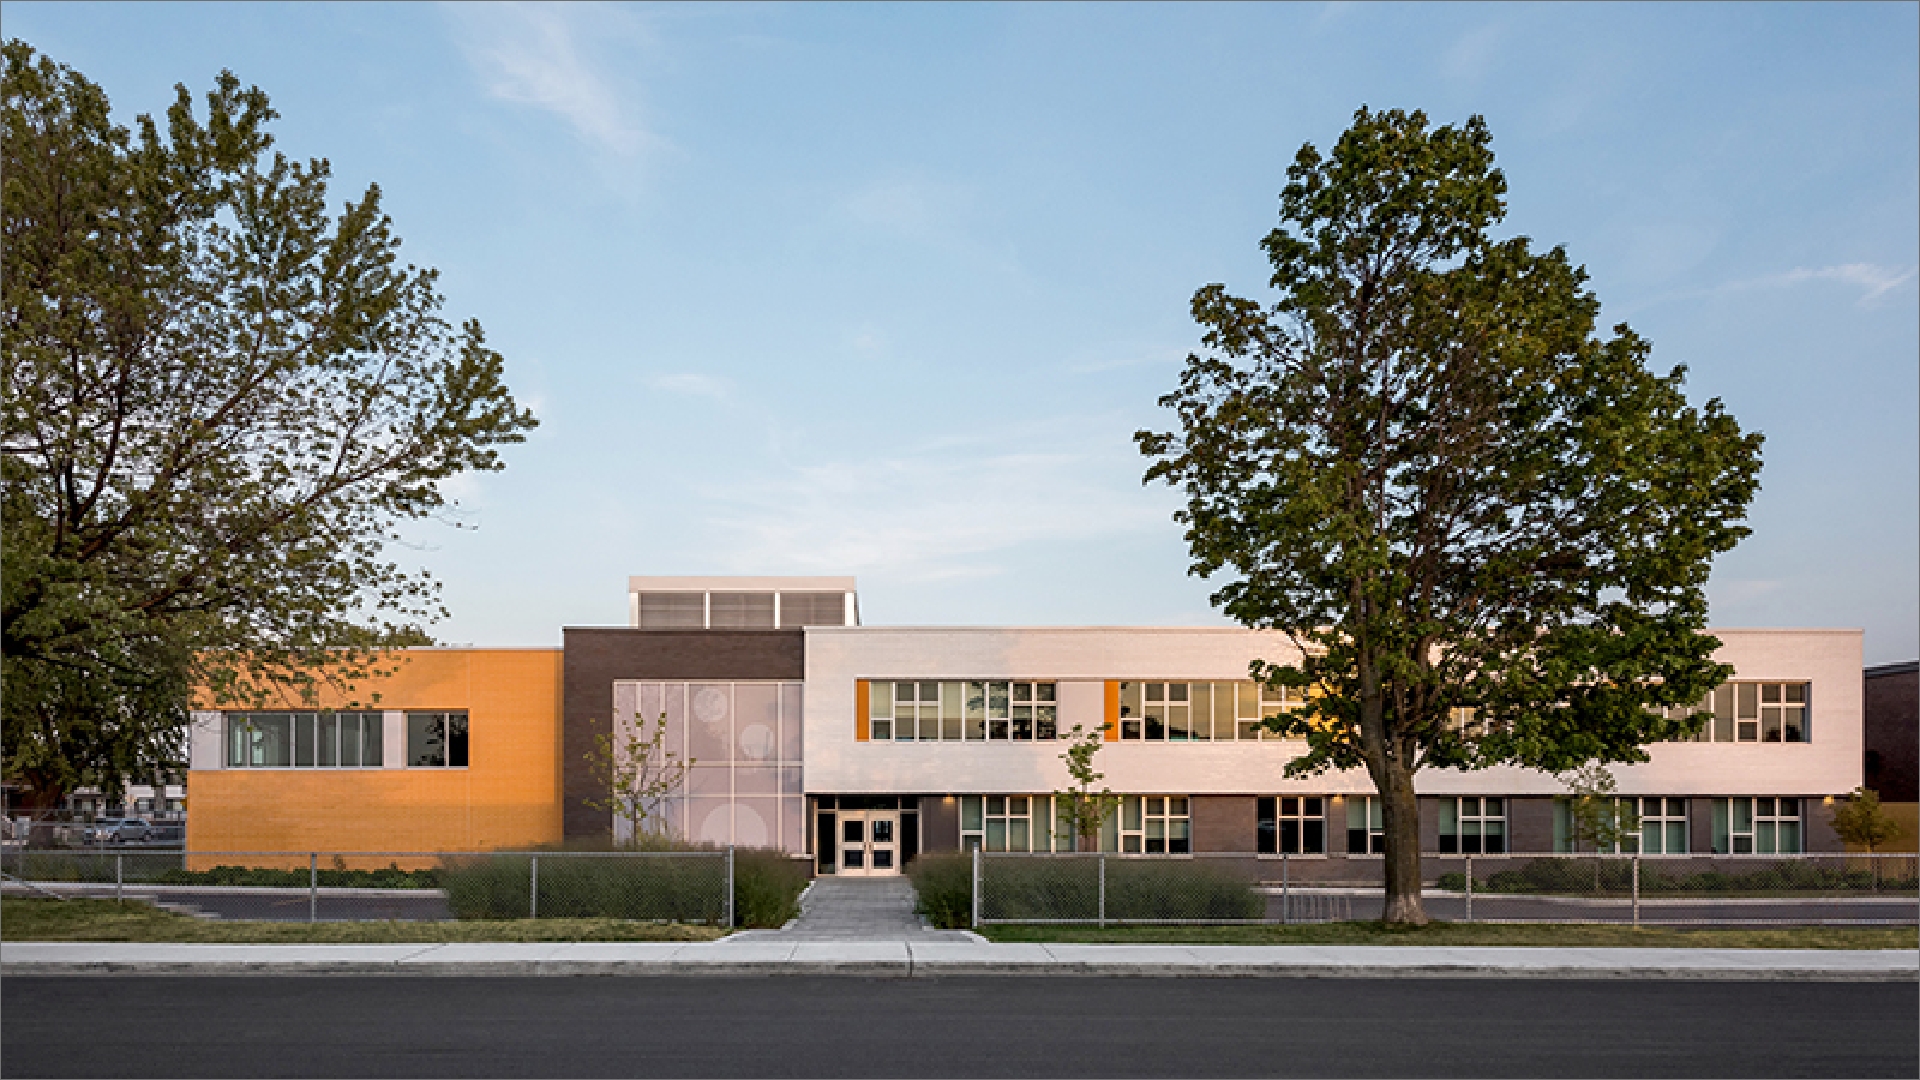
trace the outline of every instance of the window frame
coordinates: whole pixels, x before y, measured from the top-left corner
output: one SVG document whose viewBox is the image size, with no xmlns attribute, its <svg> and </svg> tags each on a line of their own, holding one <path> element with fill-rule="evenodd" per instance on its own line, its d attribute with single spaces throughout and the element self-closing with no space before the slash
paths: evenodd
<svg viewBox="0 0 1920 1080">
<path fill-rule="evenodd" d="M 1329 799 L 1324 796 L 1279 796 L 1259 796 L 1256 805 L 1256 853 L 1265 855 L 1322 856 L 1327 855 L 1327 811 Z M 1314 826 L 1318 827 L 1318 846 L 1308 843 Z M 1288 843 L 1288 825 L 1292 825 L 1292 844 Z"/>
<path fill-rule="evenodd" d="M 1805 853 L 1808 799 L 1794 796 L 1735 796 L 1714 799 L 1712 807 L 1712 846 L 1714 854 L 1750 855 L 1793 855 Z M 1781 850 L 1780 844 L 1783 828 L 1791 828 L 1794 844 L 1790 850 Z M 1745 809 L 1746 827 L 1742 832 L 1739 810 Z M 1792 813 L 1786 813 L 1786 804 L 1792 804 Z"/>
<path fill-rule="evenodd" d="M 1265 729 L 1264 719 L 1295 710 L 1303 704 L 1288 687 L 1271 687 L 1250 680 L 1228 681 L 1202 680 L 1118 680 L 1119 710 L 1117 740 L 1127 742 L 1171 742 L 1282 741 L 1285 737 Z M 1209 716 L 1203 721 L 1197 714 L 1197 703 L 1205 699 Z"/>
<path fill-rule="evenodd" d="M 1375 795 L 1350 795 L 1345 797 L 1347 825 L 1347 856 L 1379 857 L 1384 854 L 1384 804 L 1380 797 Z M 1362 833 L 1364 840 L 1362 848 L 1355 850 L 1354 843 L 1356 833 Z"/>
<path fill-rule="evenodd" d="M 445 709 L 441 710 L 406 710 L 404 716 L 406 744 L 404 767 L 410 769 L 465 769 L 471 766 L 471 717 L 468 709 Z M 438 762 L 417 760 L 422 754 L 416 749 L 415 734 L 415 720 L 425 720 L 431 723 L 436 718 L 446 726 L 441 737 L 442 760 Z M 462 759 L 455 763 L 456 756 Z"/>
<path fill-rule="evenodd" d="M 1021 679 L 973 680 L 939 679 L 868 679 L 868 741 L 878 743 L 893 742 L 1055 742 L 1060 738 L 1058 680 Z M 901 710 L 913 709 L 911 735 Z"/>
<path fill-rule="evenodd" d="M 1503 855 L 1510 854 L 1508 820 L 1511 798 L 1503 796 L 1455 796 L 1439 798 L 1439 820 L 1438 853 L 1445 855 Z M 1497 836 L 1499 850 L 1487 850 L 1487 841 Z M 1488 833 L 1487 825 L 1498 825 L 1497 832 Z M 1450 824 L 1454 831 L 1449 833 Z"/>
<path fill-rule="evenodd" d="M 969 851 L 976 847 L 988 853 L 1026 853 L 1071 852 L 1075 850 L 1076 839 L 1064 818 L 1064 800 L 1058 800 L 1049 794 L 960 795 L 960 850 Z M 1026 847 L 1012 847 L 1015 822 L 1021 824 Z M 995 824 L 999 824 L 1000 847 L 992 846 Z"/>
<path fill-rule="evenodd" d="M 1811 680 L 1731 680 L 1716 687 L 1701 702 L 1688 706 L 1673 706 L 1661 711 L 1670 718 L 1680 719 L 1704 712 L 1710 717 L 1699 733 L 1684 741 L 1747 744 L 1807 744 L 1812 742 L 1813 697 Z M 1775 737 L 1769 737 L 1769 723 Z"/>
<path fill-rule="evenodd" d="M 298 769 L 343 770 L 384 768 L 385 711 L 347 709 L 343 710 L 234 710 L 221 713 L 225 739 L 223 769 Z M 359 745 L 358 762 L 347 764 L 341 762 L 342 737 L 348 726 L 341 721 L 351 716 Z M 275 733 L 283 737 L 284 762 L 257 762 L 253 760 Z M 332 753 L 328 756 L 321 741 L 323 734 L 332 732 Z M 267 739 L 247 738 L 247 734 L 266 735 Z M 369 747 L 374 761 L 367 761 Z"/>
</svg>

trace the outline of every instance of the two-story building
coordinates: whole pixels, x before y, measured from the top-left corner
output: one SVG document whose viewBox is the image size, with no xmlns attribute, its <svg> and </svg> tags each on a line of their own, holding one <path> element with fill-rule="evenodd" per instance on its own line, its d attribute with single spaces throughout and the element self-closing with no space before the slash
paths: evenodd
<svg viewBox="0 0 1920 1080">
<path fill-rule="evenodd" d="M 613 722 L 665 725 L 664 750 L 691 764 L 657 808 L 663 825 L 693 842 L 778 847 L 813 860 L 819 873 L 892 874 L 917 853 L 979 845 L 990 851 L 1070 850 L 1075 844 L 1052 794 L 1070 786 L 1061 755 L 1073 730 L 1104 732 L 1096 765 L 1121 801 L 1100 842 L 1108 851 L 1289 853 L 1334 861 L 1376 858 L 1381 843 L 1381 809 L 1362 770 L 1288 779 L 1283 768 L 1304 746 L 1265 731 L 1261 719 L 1299 704 L 1248 679 L 1250 661 L 1287 659 L 1293 647 L 1279 635 L 1230 628 L 862 626 L 852 578 L 631 578 L 629 627 L 565 629 L 560 650 L 403 650 L 376 712 L 197 713 L 189 845 L 196 850 L 468 850 L 594 840 L 629 831 L 610 808 L 594 750 Z M 1612 769 L 1643 824 L 1637 847 L 1646 853 L 1838 851 L 1827 808 L 1862 781 L 1862 634 L 1856 630 L 1719 629 L 1719 658 L 1736 672 L 1706 703 L 1714 717 L 1698 740 L 1650 747 L 1651 761 Z M 1425 770 L 1417 774 L 1425 851 L 1469 854 L 1566 850 L 1570 842 L 1560 779 L 1528 769 Z"/>
</svg>

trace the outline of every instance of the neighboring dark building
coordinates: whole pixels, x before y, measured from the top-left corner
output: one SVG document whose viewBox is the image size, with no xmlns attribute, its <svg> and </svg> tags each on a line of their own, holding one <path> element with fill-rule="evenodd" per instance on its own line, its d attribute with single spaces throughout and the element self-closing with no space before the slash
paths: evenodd
<svg viewBox="0 0 1920 1080">
<path fill-rule="evenodd" d="M 1863 671 L 1864 767 L 1865 786 L 1877 792 L 1884 803 L 1911 803 L 1920 800 L 1920 660 L 1868 667 Z"/>
</svg>

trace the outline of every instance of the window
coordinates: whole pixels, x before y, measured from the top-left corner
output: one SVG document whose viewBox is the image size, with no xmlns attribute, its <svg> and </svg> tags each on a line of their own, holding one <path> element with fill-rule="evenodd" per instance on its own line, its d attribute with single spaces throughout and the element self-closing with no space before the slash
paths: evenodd
<svg viewBox="0 0 1920 1080">
<path fill-rule="evenodd" d="M 1298 699 L 1286 688 L 1270 688 L 1251 682 L 1120 682 L 1120 739 L 1125 740 L 1160 741 L 1208 741 L 1278 739 L 1278 735 L 1264 729 L 1261 721 L 1298 706 Z"/>
<path fill-rule="evenodd" d="M 1620 842 L 1605 853 L 1684 854 L 1689 850 L 1687 801 L 1683 798 L 1628 797 L 1614 800 L 1617 814 L 1638 814 L 1639 832 L 1621 838 Z M 1554 801 L 1554 851 L 1565 853 L 1575 851 L 1573 809 L 1568 799 L 1561 798 Z"/>
<path fill-rule="evenodd" d="M 228 768 L 341 768 L 382 767 L 384 754 L 383 713 L 373 712 L 254 712 L 226 714 Z"/>
<path fill-rule="evenodd" d="M 1498 854 L 1506 852 L 1504 799 L 1496 797 L 1462 797 L 1440 799 L 1439 851 L 1444 854 Z"/>
<path fill-rule="evenodd" d="M 1257 851 L 1264 854 L 1325 854 L 1325 832 L 1324 799 L 1317 797 L 1284 797 L 1262 797 L 1257 800 L 1258 828 Z"/>
<path fill-rule="evenodd" d="M 1709 711 L 1713 716 L 1693 740 L 1704 742 L 1734 742 L 1797 743 L 1810 742 L 1810 685 L 1803 682 L 1729 682 L 1718 687 L 1698 705 L 1673 707 L 1665 710 L 1667 716 L 1678 718 Z"/>
<path fill-rule="evenodd" d="M 989 852 L 1047 852 L 1051 843 L 1053 851 L 1073 851 L 1075 840 L 1063 806 L 1049 796 L 1009 796 L 962 796 L 961 801 L 961 846 L 964 851 L 978 846 Z"/>
<path fill-rule="evenodd" d="M 1739 797 L 1713 800 L 1713 852 L 1721 854 L 1793 854 L 1802 851 L 1801 824 L 1802 800 L 1797 798 L 1757 797 Z"/>
<path fill-rule="evenodd" d="M 467 767 L 469 763 L 468 744 L 468 715 L 463 711 L 442 712 L 410 712 L 406 713 L 407 735 L 407 766 L 412 767 Z"/>
<path fill-rule="evenodd" d="M 1127 796 L 1122 798 L 1119 810 L 1119 850 L 1124 853 L 1167 854 L 1187 854 L 1191 852 L 1190 800 L 1185 797 L 1159 796 Z"/>
<path fill-rule="evenodd" d="M 876 741 L 1051 741 L 1058 737 L 1057 686 L 1052 682 L 979 681 L 872 682 L 869 686 L 870 738 Z"/>
<path fill-rule="evenodd" d="M 1384 852 L 1383 804 L 1379 798 L 1374 796 L 1351 796 L 1346 799 L 1348 827 L 1348 853 L 1353 854 L 1380 854 Z"/>
</svg>

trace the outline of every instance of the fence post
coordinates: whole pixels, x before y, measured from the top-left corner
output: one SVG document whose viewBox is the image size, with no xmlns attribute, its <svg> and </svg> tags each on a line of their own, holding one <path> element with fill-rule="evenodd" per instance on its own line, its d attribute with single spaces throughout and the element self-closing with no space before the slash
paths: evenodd
<svg viewBox="0 0 1920 1080">
<path fill-rule="evenodd" d="M 980 919 L 982 874 L 982 863 L 981 846 L 974 845 L 971 852 L 970 924 L 973 929 L 978 929 Z"/>
<path fill-rule="evenodd" d="M 1474 884 L 1472 859 L 1469 854 L 1465 859 L 1465 910 L 1464 921 L 1470 924 L 1473 920 L 1473 894 Z"/>
<path fill-rule="evenodd" d="M 729 929 L 735 925 L 735 848 L 730 844 L 726 852 L 726 884 L 725 907 L 725 924 Z"/>
<path fill-rule="evenodd" d="M 1107 856 L 1103 850 L 1098 856 L 1098 924 L 1103 930 L 1106 924 L 1107 894 Z"/>
<path fill-rule="evenodd" d="M 116 871 L 115 890 L 115 896 L 116 902 L 123 902 L 123 853 L 116 853 L 115 860 Z"/>
<path fill-rule="evenodd" d="M 309 879 L 309 923 L 317 923 L 317 852 L 310 852 Z"/>
<path fill-rule="evenodd" d="M 1290 922 L 1290 880 L 1288 855 L 1282 852 L 1282 890 L 1281 921 L 1284 925 Z"/>
<path fill-rule="evenodd" d="M 1632 857 L 1631 873 L 1632 925 L 1637 928 L 1640 924 L 1640 872 L 1641 862 L 1640 857 L 1637 853 Z"/>
<path fill-rule="evenodd" d="M 530 857 L 529 919 L 536 919 L 538 915 L 537 901 L 538 897 L 538 853 L 533 853 Z"/>
</svg>

